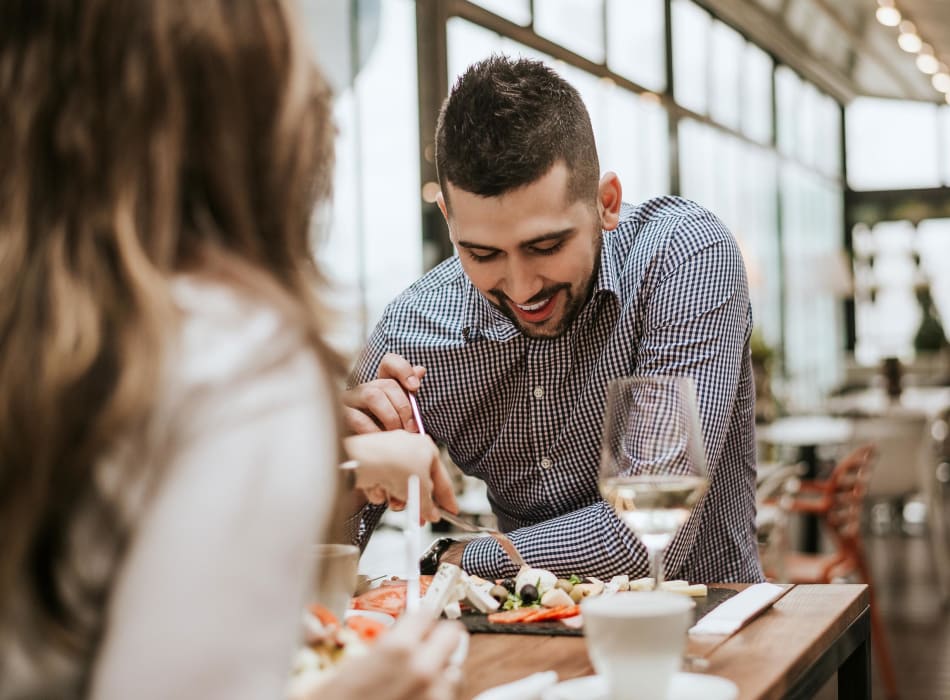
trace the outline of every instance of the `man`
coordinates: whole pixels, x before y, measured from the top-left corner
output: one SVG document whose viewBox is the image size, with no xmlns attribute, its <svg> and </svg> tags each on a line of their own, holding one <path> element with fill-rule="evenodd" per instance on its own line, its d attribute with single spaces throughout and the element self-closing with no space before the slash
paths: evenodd
<svg viewBox="0 0 950 700">
<path fill-rule="evenodd" d="M 633 208 L 621 202 L 621 183 L 613 172 L 601 176 L 589 116 L 577 91 L 541 63 L 496 56 L 471 66 L 458 81 L 442 109 L 436 132 L 436 160 L 442 189 L 438 202 L 459 255 L 441 263 L 394 300 L 371 336 L 354 376 L 358 384 L 345 395 L 347 423 L 355 432 L 416 427 L 405 391 L 417 392 L 425 427 L 466 474 L 485 479 L 493 511 L 528 562 L 563 575 L 647 575 L 646 551 L 600 497 L 597 483 L 601 429 L 608 380 L 622 376 L 687 375 L 695 379 L 711 482 L 709 492 L 697 511 L 698 527 L 684 528 L 665 554 L 668 575 L 700 581 L 762 581 L 754 535 L 754 396 L 749 351 L 751 316 L 743 262 L 733 237 L 714 215 L 690 201 L 665 196 Z M 487 538 L 435 547 L 442 560 L 461 564 L 466 571 L 490 578 L 513 575 L 515 566 L 496 543 Z M 367 536 L 379 514 L 365 509 L 362 534 Z"/>
</svg>

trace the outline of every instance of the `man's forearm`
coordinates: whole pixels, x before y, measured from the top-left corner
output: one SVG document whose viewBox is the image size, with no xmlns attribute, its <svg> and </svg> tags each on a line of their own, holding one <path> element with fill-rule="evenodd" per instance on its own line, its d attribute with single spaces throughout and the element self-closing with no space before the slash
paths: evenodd
<svg viewBox="0 0 950 700">
<path fill-rule="evenodd" d="M 538 524 L 516 530 L 508 534 L 529 565 L 549 570 L 562 577 L 573 575 L 607 578 L 620 574 L 647 576 L 648 566 L 646 551 L 605 502 L 601 501 L 590 506 Z M 461 560 L 462 566 L 467 572 L 490 579 L 511 577 L 517 573 L 517 567 L 492 538 L 480 538 L 468 542 Z"/>
</svg>

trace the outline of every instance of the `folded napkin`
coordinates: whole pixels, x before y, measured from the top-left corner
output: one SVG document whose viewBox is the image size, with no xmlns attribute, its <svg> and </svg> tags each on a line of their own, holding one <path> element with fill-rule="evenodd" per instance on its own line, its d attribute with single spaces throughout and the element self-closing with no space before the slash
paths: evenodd
<svg viewBox="0 0 950 700">
<path fill-rule="evenodd" d="M 556 671 L 548 671 L 533 674 L 517 681 L 490 688 L 476 696 L 473 700 L 540 700 L 543 692 L 558 683 L 558 677 Z"/>
<path fill-rule="evenodd" d="M 769 607 L 787 591 L 788 587 L 765 583 L 761 583 L 748 587 L 719 605 L 699 620 L 688 632 L 693 635 L 728 635 L 737 631 L 763 610 Z"/>
</svg>

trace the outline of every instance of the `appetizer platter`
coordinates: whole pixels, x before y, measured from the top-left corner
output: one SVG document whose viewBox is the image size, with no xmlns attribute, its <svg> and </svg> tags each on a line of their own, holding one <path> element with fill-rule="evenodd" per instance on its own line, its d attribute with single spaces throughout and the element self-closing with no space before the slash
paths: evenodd
<svg viewBox="0 0 950 700">
<path fill-rule="evenodd" d="M 468 574 L 456 565 L 443 563 L 434 576 L 419 576 L 420 607 L 434 616 L 460 620 L 470 633 L 493 633 L 582 636 L 581 600 L 594 596 L 609 596 L 630 591 L 653 590 L 654 581 L 646 578 L 632 580 L 626 575 L 617 575 L 606 581 L 591 577 L 560 578 L 550 571 L 524 566 L 513 579 L 492 581 Z M 406 609 L 408 581 L 393 577 L 354 597 L 342 622 L 317 603 L 308 607 L 303 615 L 303 642 L 294 659 L 288 695 L 292 700 L 309 696 L 343 659 L 371 654 L 371 647 Z M 691 597 L 695 601 L 694 616 L 697 620 L 737 591 L 678 581 L 665 581 L 660 588 Z"/>
<path fill-rule="evenodd" d="M 653 579 L 645 578 L 632 580 L 626 575 L 613 576 L 609 581 L 574 576 L 564 579 L 544 569 L 523 567 L 514 579 L 491 581 L 466 573 L 453 564 L 442 564 L 435 576 L 420 576 L 421 606 L 436 615 L 443 614 L 450 619 L 458 619 L 473 633 L 507 633 L 582 636 L 580 604 L 583 599 L 592 596 L 607 596 L 626 591 L 651 590 L 654 586 Z M 353 599 L 353 609 L 384 613 L 396 617 L 406 608 L 406 581 L 391 580 Z M 696 620 L 736 593 L 732 589 L 709 588 L 703 584 L 690 584 L 686 581 L 666 581 L 661 584 L 662 589 L 690 596 L 697 603 L 694 612 Z"/>
</svg>

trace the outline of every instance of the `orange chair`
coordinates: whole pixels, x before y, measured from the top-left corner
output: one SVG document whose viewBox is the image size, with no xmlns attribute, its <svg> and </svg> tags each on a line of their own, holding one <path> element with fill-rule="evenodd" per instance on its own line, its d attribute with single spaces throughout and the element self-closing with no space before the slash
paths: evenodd
<svg viewBox="0 0 950 700">
<path fill-rule="evenodd" d="M 836 465 L 828 479 L 821 481 L 801 481 L 798 493 L 781 498 L 781 506 L 791 512 L 816 515 L 821 520 L 834 545 L 833 552 L 810 554 L 799 552 L 786 552 L 782 563 L 787 581 L 794 583 L 830 583 L 842 577 L 856 574 L 862 582 L 868 584 L 873 645 L 880 664 L 881 676 L 889 698 L 898 698 L 895 674 L 884 627 L 875 603 L 869 568 L 865 557 L 861 534 L 861 517 L 876 448 L 867 444 L 856 449 Z"/>
</svg>

